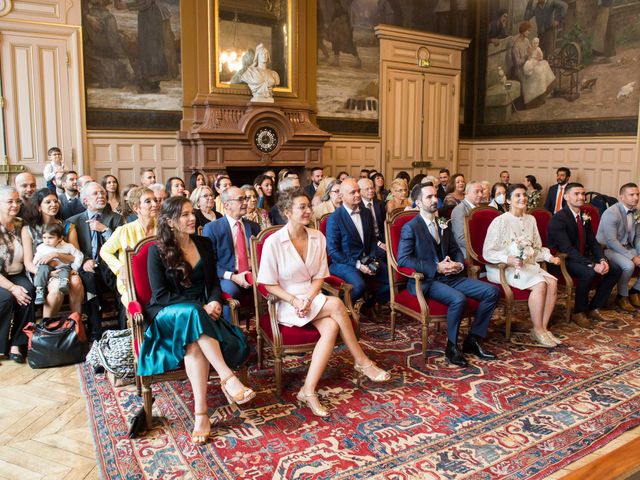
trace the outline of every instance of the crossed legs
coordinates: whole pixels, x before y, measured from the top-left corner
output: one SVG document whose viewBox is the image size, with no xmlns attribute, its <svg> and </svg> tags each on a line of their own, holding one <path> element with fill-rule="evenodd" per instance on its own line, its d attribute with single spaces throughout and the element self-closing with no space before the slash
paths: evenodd
<svg viewBox="0 0 640 480">
<path fill-rule="evenodd" d="M 341 300 L 336 297 L 327 297 L 327 300 L 315 319 L 312 323 L 320 333 L 320 338 L 313 351 L 310 365 L 301 393 L 315 412 L 320 405 L 315 395 L 315 391 L 332 353 L 338 332 L 354 359 L 354 364 L 366 375 L 372 379 L 380 377 L 383 373 L 368 357 L 364 352 L 357 339 L 346 308 Z"/>
<path fill-rule="evenodd" d="M 221 379 L 229 379 L 226 384 L 226 389 L 232 396 L 243 391 L 245 388 L 225 362 L 218 341 L 206 335 L 201 335 L 197 341 L 192 343 L 187 346 L 184 358 L 185 369 L 193 390 L 194 400 L 194 413 L 208 412 L 207 395 L 207 385 L 210 365 L 212 366 Z M 208 432 L 210 428 L 209 415 L 195 415 L 194 432 Z"/>
</svg>

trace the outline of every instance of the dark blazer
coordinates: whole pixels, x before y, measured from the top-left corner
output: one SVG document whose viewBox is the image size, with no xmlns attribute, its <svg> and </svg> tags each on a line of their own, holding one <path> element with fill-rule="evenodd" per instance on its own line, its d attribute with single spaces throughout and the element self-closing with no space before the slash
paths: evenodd
<svg viewBox="0 0 640 480">
<path fill-rule="evenodd" d="M 446 185 L 443 186 L 440 182 L 437 186 L 437 198 L 442 202 L 444 202 L 444 198 L 445 198 L 447 194 L 446 189 Z"/>
<path fill-rule="evenodd" d="M 375 211 L 376 220 L 377 222 L 380 235 L 378 240 L 384 243 L 385 241 L 385 233 L 384 224 L 386 217 L 386 210 L 384 206 L 383 202 L 380 201 L 374 198 L 373 203 L 373 207 Z M 364 205 L 366 201 L 362 199 L 362 205 Z"/>
<path fill-rule="evenodd" d="M 217 275 L 221 279 L 226 271 L 234 272 L 236 260 L 230 223 L 224 215 L 223 217 L 205 225 L 202 235 L 208 238 L 211 242 L 216 260 Z M 260 230 L 259 224 L 245 219 L 241 222 L 243 222 L 245 232 L 247 249 L 249 247 L 251 236 L 257 236 Z"/>
<path fill-rule="evenodd" d="M 397 257 L 399 266 L 410 268 L 424 275 L 424 284 L 427 285 L 434 281 L 445 281 L 445 279 L 455 277 L 455 275 L 445 276 L 437 272 L 437 264 L 447 256 L 453 261 L 464 263 L 464 258 L 455 240 L 452 236 L 450 228 L 443 229 L 439 228 L 440 244 L 436 243 L 429 231 L 426 223 L 420 214 L 419 214 L 402 228 Z"/>
<path fill-rule="evenodd" d="M 307 193 L 312 200 L 315 195 L 316 189 L 313 184 L 312 182 L 305 187 L 304 188 L 305 193 Z"/>
<path fill-rule="evenodd" d="M 274 206 L 270 208 L 268 213 L 269 221 L 270 221 L 272 225 L 284 225 L 288 222 L 287 221 L 281 214 L 279 209 L 278 209 L 277 205 L 274 205 Z"/>
<path fill-rule="evenodd" d="M 355 267 L 357 261 L 361 259 L 363 255 L 373 255 L 382 259 L 386 258 L 383 252 L 377 246 L 377 241 L 373 227 L 373 219 L 370 211 L 361 205 L 360 208 L 364 237 L 364 243 L 362 241 L 349 212 L 344 206 L 339 207 L 328 217 L 326 232 L 327 248 L 332 264 L 342 264 Z"/>
<path fill-rule="evenodd" d="M 573 262 L 585 265 L 596 263 L 605 258 L 604 254 L 594 234 L 589 220 L 583 223 L 584 244 L 585 246 L 584 255 L 580 255 L 578 228 L 573 212 L 565 205 L 562 210 L 556 213 L 551 219 L 548 226 L 548 243 L 549 247 L 557 250 L 558 252 L 567 254 L 567 262 Z"/>
<path fill-rule="evenodd" d="M 153 319 L 161 309 L 167 306 L 179 303 L 187 303 L 198 304 L 193 300 L 183 296 L 184 288 L 180 283 L 181 277 L 175 270 L 169 270 L 158 250 L 157 245 L 149 246 L 148 259 L 148 276 L 152 292 L 152 296 L 149 302 L 145 307 L 145 312 L 148 320 Z M 216 274 L 215 256 L 209 240 L 192 234 L 191 239 L 193 240 L 202 260 L 205 274 L 205 299 L 204 304 L 214 301 L 222 303 L 222 294 L 219 281 Z"/>
<path fill-rule="evenodd" d="M 550 187 L 544 204 L 544 208 L 549 211 L 553 214 L 555 209 L 555 205 L 558 188 L 558 183 Z M 562 202 L 563 209 L 566 205 L 566 201 L 563 197 Z"/>
<path fill-rule="evenodd" d="M 208 219 L 208 218 L 204 216 L 200 209 L 194 209 L 194 214 L 196 218 L 196 231 L 199 227 L 203 227 L 212 221 Z M 215 210 L 211 210 L 214 214 L 216 219 L 222 218 L 222 215 L 218 212 Z"/>
<path fill-rule="evenodd" d="M 60 211 L 62 219 L 66 220 L 73 216 L 85 211 L 85 208 L 81 201 L 78 195 L 71 203 L 67 198 L 66 194 L 62 194 L 58 196 L 60 207 Z"/>
<path fill-rule="evenodd" d="M 67 221 L 75 226 L 75 229 L 77 233 L 79 247 L 86 259 L 92 259 L 91 236 L 91 231 L 87 222 L 89 219 L 87 210 L 70 217 Z M 116 228 L 122 224 L 122 217 L 118 214 L 114 213 L 110 210 L 104 209 L 101 215 L 101 223 L 102 223 L 113 232 Z M 102 235 L 98 235 L 99 249 L 105 241 L 106 241 Z"/>
</svg>

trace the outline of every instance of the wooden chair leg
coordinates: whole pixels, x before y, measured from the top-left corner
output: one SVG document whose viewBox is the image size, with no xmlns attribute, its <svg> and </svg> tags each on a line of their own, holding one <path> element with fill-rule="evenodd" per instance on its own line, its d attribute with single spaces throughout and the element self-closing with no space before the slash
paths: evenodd
<svg viewBox="0 0 640 480">
<path fill-rule="evenodd" d="M 426 360 L 427 354 L 428 331 L 428 320 L 423 318 L 422 323 L 422 356 L 424 360 Z"/>
<path fill-rule="evenodd" d="M 512 309 L 513 309 L 512 305 L 505 303 L 504 307 L 505 323 L 505 336 L 506 340 L 510 340 L 511 332 Z"/>
<path fill-rule="evenodd" d="M 278 397 L 281 397 L 282 393 L 282 359 L 279 351 L 278 353 L 275 354 L 274 366 L 276 381 L 276 392 Z"/>
<path fill-rule="evenodd" d="M 263 344 L 262 337 L 259 331 L 257 333 L 257 342 L 256 346 L 258 358 L 257 365 L 259 370 L 263 369 L 262 368 L 263 362 Z"/>
<path fill-rule="evenodd" d="M 151 385 L 149 385 L 144 381 L 142 385 L 143 403 L 147 430 L 150 430 L 152 427 L 152 422 L 153 418 L 152 413 L 152 408 L 153 402 Z"/>
<path fill-rule="evenodd" d="M 391 309 L 390 319 L 391 327 L 391 340 L 395 340 L 396 316 L 398 315 L 393 307 Z"/>
</svg>

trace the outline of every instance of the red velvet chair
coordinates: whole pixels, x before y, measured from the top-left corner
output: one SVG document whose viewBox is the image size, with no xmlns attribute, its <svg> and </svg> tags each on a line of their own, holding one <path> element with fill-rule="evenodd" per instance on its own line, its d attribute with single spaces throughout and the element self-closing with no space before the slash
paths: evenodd
<svg viewBox="0 0 640 480">
<path fill-rule="evenodd" d="M 318 330 L 310 323 L 302 327 L 290 327 L 279 324 L 277 320 L 276 309 L 278 298 L 268 293 L 267 289 L 262 285 L 254 281 L 254 298 L 256 309 L 256 320 L 258 368 L 262 368 L 264 341 L 270 348 L 274 358 L 274 365 L 277 396 L 282 395 L 282 379 L 283 357 L 288 354 L 304 353 L 312 351 L 320 337 Z M 257 280 L 264 243 L 268 237 L 280 229 L 282 225 L 277 225 L 262 230 L 258 235 L 251 238 L 251 256 L 252 268 Z M 354 330 L 359 336 L 359 325 L 357 316 L 351 315 L 351 319 L 354 326 Z M 333 287 L 325 282 L 323 286 L 325 293 L 332 295 Z"/>
<path fill-rule="evenodd" d="M 559 287 L 564 287 L 567 299 L 566 304 L 566 312 L 565 317 L 567 321 L 570 321 L 572 309 L 573 309 L 575 291 L 574 286 L 579 280 L 571 277 L 566 268 L 566 254 L 551 249 L 552 253 L 560 258 L 561 262 L 560 266 L 561 274 L 557 277 Z M 527 212 L 535 218 L 537 227 L 541 238 L 542 246 L 549 248 L 548 241 L 548 225 L 553 215 L 547 210 L 543 208 L 535 208 Z"/>
<path fill-rule="evenodd" d="M 426 359 L 428 340 L 428 333 L 429 325 L 436 322 L 445 323 L 448 310 L 447 306 L 431 299 L 425 298 L 422 289 L 423 274 L 409 268 L 398 266 L 397 255 L 402 228 L 418 214 L 416 210 L 406 211 L 399 210 L 389 214 L 385 222 L 385 228 L 387 244 L 387 258 L 389 270 L 391 321 L 391 329 L 392 339 L 395 338 L 396 315 L 401 314 L 420 322 L 422 327 L 422 356 Z M 475 300 L 468 299 L 465 317 L 473 314 L 479 305 Z M 416 295 L 411 294 L 406 287 L 407 282 L 412 277 L 416 283 Z"/>
<path fill-rule="evenodd" d="M 591 218 L 591 225 L 594 235 L 596 235 L 599 227 L 600 218 L 600 214 L 598 208 L 589 203 L 585 203 L 581 208 L 581 212 L 588 214 Z"/>
<path fill-rule="evenodd" d="M 484 259 L 482 252 L 487 231 L 491 222 L 502 213 L 489 206 L 482 206 L 474 209 L 465 218 L 465 233 L 467 256 L 471 263 L 469 268 L 471 276 L 490 283 L 486 278 L 481 275 L 486 269 L 487 265 L 498 267 L 500 271 L 500 281 L 497 285 L 500 289 L 500 301 L 504 307 L 505 323 L 505 338 L 510 339 L 512 317 L 515 304 L 528 302 L 530 291 L 517 289 L 509 286 L 506 280 L 505 272 L 507 265 L 503 263 L 499 264 L 492 264 Z"/>
<path fill-rule="evenodd" d="M 187 378 L 186 372 L 183 368 L 162 374 L 150 376 L 138 376 L 137 371 L 138 358 L 144 335 L 144 306 L 151 300 L 152 293 L 149 281 L 147 268 L 148 248 L 155 243 L 155 237 L 149 237 L 139 242 L 133 249 L 127 249 L 126 254 L 127 282 L 127 290 L 130 300 L 127 310 L 128 325 L 132 329 L 133 337 L 132 345 L 134 356 L 134 367 L 136 371 L 136 384 L 138 395 L 143 396 L 143 401 L 147 430 L 152 427 L 152 384 L 165 381 L 182 380 Z M 224 294 L 224 298 L 230 307 L 232 324 L 238 325 L 237 301 Z M 246 378 L 246 367 L 242 367 L 239 374 L 244 384 Z"/>
</svg>

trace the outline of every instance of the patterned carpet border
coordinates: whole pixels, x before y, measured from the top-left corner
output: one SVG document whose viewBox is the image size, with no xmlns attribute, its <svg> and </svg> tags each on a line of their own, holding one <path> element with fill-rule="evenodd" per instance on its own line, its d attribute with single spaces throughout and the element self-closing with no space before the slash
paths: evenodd
<svg viewBox="0 0 640 480">
<path fill-rule="evenodd" d="M 613 311 L 606 313 L 607 321 L 591 332 L 568 323 L 553 328 L 565 343 L 553 351 L 529 346 L 516 335 L 512 343 L 506 342 L 499 331 L 492 332 L 486 343 L 500 358 L 490 363 L 473 359 L 467 370 L 447 366 L 442 356 L 444 333 L 432 333 L 426 362 L 419 355 L 419 328 L 416 323 L 400 320 L 395 340 L 391 342 L 387 326 L 363 324 L 364 343 L 374 360 L 393 372 L 392 382 L 381 385 L 364 381 L 354 382 L 351 357 L 343 346 L 337 349 L 321 382 L 320 396 L 333 412 L 328 419 L 315 418 L 307 408 L 298 408 L 294 396 L 303 379 L 308 355 L 287 358 L 283 399 L 275 397 L 272 369 L 250 370 L 250 384 L 260 392 L 253 404 L 242 408 L 227 405 L 216 381 L 212 381 L 208 390 L 213 436 L 208 445 L 195 448 L 191 443 L 193 400 L 187 382 L 171 382 L 154 385 L 154 430 L 142 438 L 127 440 L 127 419 L 142 405 L 132 386 L 116 388 L 101 375 L 96 375 L 83 364 L 77 368 L 85 394 L 101 478 L 154 479 L 366 479 L 541 479 L 599 448 L 640 423 L 640 318 Z"/>
</svg>

